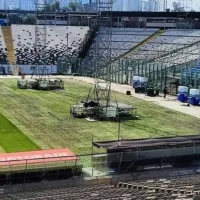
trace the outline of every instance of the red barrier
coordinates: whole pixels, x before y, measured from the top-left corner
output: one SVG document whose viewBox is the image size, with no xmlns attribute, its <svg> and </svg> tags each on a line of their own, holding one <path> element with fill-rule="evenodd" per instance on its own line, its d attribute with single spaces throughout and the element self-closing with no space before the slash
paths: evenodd
<svg viewBox="0 0 200 200">
<path fill-rule="evenodd" d="M 67 148 L 63 148 L 65 149 L 55 149 L 36 151 L 23 152 L 11 153 L 4 153 L 0 154 L 0 166 L 4 166 L 30 164 L 44 164 L 52 162 L 67 161 L 75 161 L 77 160 L 77 156 L 71 151 Z"/>
</svg>

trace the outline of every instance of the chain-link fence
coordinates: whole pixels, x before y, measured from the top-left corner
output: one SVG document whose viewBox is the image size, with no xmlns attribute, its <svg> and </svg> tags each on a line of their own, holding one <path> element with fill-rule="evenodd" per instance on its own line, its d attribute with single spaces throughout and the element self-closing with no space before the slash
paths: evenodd
<svg viewBox="0 0 200 200">
<path fill-rule="evenodd" d="M 199 59 L 195 59 L 185 62 L 179 63 L 175 63 L 175 61 L 169 59 L 169 58 L 163 61 L 155 60 L 151 61 L 141 60 L 137 60 L 126 58 L 121 58 L 111 64 L 111 66 L 105 66 L 103 70 L 101 68 L 101 73 L 105 73 L 108 71 L 108 67 L 111 67 L 111 80 L 116 83 L 123 84 L 132 84 L 133 76 L 142 76 L 148 78 L 148 84 L 156 86 L 162 90 L 167 85 L 171 90 L 179 85 L 190 85 L 195 88 L 198 88 L 200 85 L 200 70 L 190 70 L 199 65 Z M 59 60 L 58 65 L 58 74 L 71 74 L 75 73 L 79 75 L 84 76 L 95 77 L 96 67 L 94 61 L 90 62 L 88 58 L 86 59 L 68 58 L 64 58 Z"/>
<path fill-rule="evenodd" d="M 198 44 L 195 48 L 193 45 L 193 52 L 189 51 L 190 46 L 187 50 L 180 50 L 180 52 L 153 59 L 146 59 L 140 60 L 129 58 L 120 58 L 105 66 L 101 69 L 97 69 L 95 60 L 89 57 L 83 58 L 60 58 L 57 63 L 57 66 L 47 66 L 49 74 L 57 74 L 68 75 L 75 74 L 83 76 L 95 77 L 97 72 L 100 77 L 109 72 L 111 72 L 111 80 L 116 83 L 123 84 L 132 84 L 133 76 L 140 76 L 147 77 L 149 85 L 157 86 L 162 91 L 166 85 L 172 93 L 176 93 L 178 85 L 183 85 L 187 86 L 189 85 L 194 88 L 199 88 L 200 84 L 200 74 L 199 63 Z M 3 66 L 5 69 L 5 73 L 17 75 L 20 69 L 25 74 L 32 74 L 33 72 L 34 66 L 24 65 L 1 65 L 0 74 L 3 74 Z"/>
</svg>

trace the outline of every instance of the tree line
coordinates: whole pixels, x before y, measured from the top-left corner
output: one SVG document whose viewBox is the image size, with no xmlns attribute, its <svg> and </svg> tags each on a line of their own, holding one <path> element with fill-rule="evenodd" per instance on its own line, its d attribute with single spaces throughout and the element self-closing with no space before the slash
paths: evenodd
<svg viewBox="0 0 200 200">
<path fill-rule="evenodd" d="M 61 7 L 59 2 L 57 1 L 54 3 L 48 3 L 45 9 L 44 9 L 41 11 L 48 12 L 57 12 L 61 10 L 72 11 L 77 11 L 77 8 L 80 7 L 80 3 L 70 2 L 69 3 L 67 6 Z M 36 19 L 35 15 L 29 15 L 31 14 L 26 15 L 12 14 L 9 15 L 9 20 L 10 24 L 36 24 Z"/>
<path fill-rule="evenodd" d="M 172 6 L 173 4 L 173 10 L 171 11 L 176 12 L 186 12 L 185 8 L 182 6 L 180 2 L 173 2 Z M 196 11 L 192 9 L 189 11 L 194 12 Z"/>
<path fill-rule="evenodd" d="M 69 4 L 67 6 L 61 7 L 59 2 L 57 1 L 54 3 L 48 3 L 45 9 L 43 9 L 43 11 L 48 12 L 57 12 L 62 10 L 71 11 L 77 11 L 77 9 L 79 9 L 81 5 L 80 2 L 69 2 Z M 9 17 L 10 24 L 36 24 L 36 19 L 34 15 L 21 15 L 21 16 L 17 14 L 10 14 Z M 173 2 L 173 7 L 172 11 L 175 12 L 185 12 L 185 8 L 179 3 L 181 2 Z M 192 10 L 190 11 L 195 11 L 193 10 Z"/>
<path fill-rule="evenodd" d="M 43 11 L 49 12 L 53 12 L 63 10 L 72 11 L 76 11 L 79 6 L 80 8 L 81 4 L 80 2 L 69 2 L 68 5 L 67 5 L 63 7 L 61 7 L 59 2 L 57 1 L 54 3 L 48 3 L 46 9 Z"/>
</svg>

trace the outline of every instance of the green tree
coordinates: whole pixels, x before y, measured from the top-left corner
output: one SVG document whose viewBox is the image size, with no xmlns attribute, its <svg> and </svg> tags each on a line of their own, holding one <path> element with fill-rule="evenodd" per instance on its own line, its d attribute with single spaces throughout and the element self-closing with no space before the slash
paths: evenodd
<svg viewBox="0 0 200 200">
<path fill-rule="evenodd" d="M 69 7 L 68 6 L 64 6 L 63 8 L 62 6 L 62 9 L 67 10 L 69 10 Z"/>
<path fill-rule="evenodd" d="M 9 20 L 9 23 L 12 24 L 21 24 L 22 22 L 22 17 L 18 14 L 9 14 L 9 18 L 8 16 Z"/>
<path fill-rule="evenodd" d="M 77 4 L 73 2 L 70 2 L 68 5 L 68 6 L 72 11 L 76 11 L 77 9 Z"/>
<path fill-rule="evenodd" d="M 33 25 L 36 24 L 36 19 L 34 15 L 28 15 L 24 17 L 23 20 L 24 25 L 25 24 L 29 24 Z"/>
<path fill-rule="evenodd" d="M 55 3 L 51 3 L 51 2 L 47 4 L 46 9 L 42 10 L 44 11 L 51 12 L 55 12 L 56 10 L 60 10 L 60 4 L 57 0 Z"/>
<path fill-rule="evenodd" d="M 60 10 L 60 5 L 59 1 L 56 1 L 55 4 L 55 8 L 56 10 Z"/>
<path fill-rule="evenodd" d="M 49 2 L 46 6 L 46 9 L 43 9 L 43 11 L 50 12 L 51 10 L 51 4 Z"/>
<path fill-rule="evenodd" d="M 60 5 L 58 1 L 54 2 L 56 3 L 50 4 L 50 10 L 51 12 L 55 12 L 56 10 L 59 11 L 60 9 Z"/>
<path fill-rule="evenodd" d="M 179 2 L 173 2 L 173 11 L 176 12 L 184 12 L 185 10 L 184 9 Z"/>
</svg>

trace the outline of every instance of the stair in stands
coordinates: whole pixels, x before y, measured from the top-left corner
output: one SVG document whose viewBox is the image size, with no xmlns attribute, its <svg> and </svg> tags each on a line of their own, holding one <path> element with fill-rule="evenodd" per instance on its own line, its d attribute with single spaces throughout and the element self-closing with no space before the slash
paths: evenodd
<svg viewBox="0 0 200 200">
<path fill-rule="evenodd" d="M 163 33 L 163 30 L 159 30 L 155 32 L 151 35 L 145 39 L 137 45 L 132 48 L 128 51 L 116 58 L 113 62 L 114 62 L 120 59 L 121 58 L 127 57 L 129 54 L 133 54 L 133 52 L 137 50 L 137 49 L 142 47 L 143 46 L 147 43 L 154 39 L 155 38 L 159 35 Z"/>
<path fill-rule="evenodd" d="M 96 36 L 97 27 L 92 27 L 94 28 L 90 28 L 90 30 L 89 30 L 87 35 L 86 33 L 85 42 L 82 44 L 84 44 L 82 49 L 79 53 L 79 56 L 77 57 L 81 58 L 85 58 L 94 40 L 94 39 Z"/>
<path fill-rule="evenodd" d="M 7 49 L 8 59 L 9 63 L 11 66 L 13 75 L 17 75 L 18 74 L 17 70 L 16 61 L 14 50 L 12 35 L 12 31 L 10 26 L 4 26 L 6 27 L 1 27 L 5 42 Z"/>
</svg>

